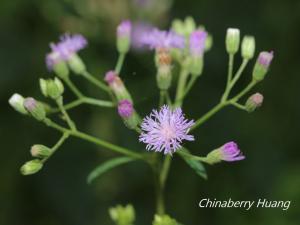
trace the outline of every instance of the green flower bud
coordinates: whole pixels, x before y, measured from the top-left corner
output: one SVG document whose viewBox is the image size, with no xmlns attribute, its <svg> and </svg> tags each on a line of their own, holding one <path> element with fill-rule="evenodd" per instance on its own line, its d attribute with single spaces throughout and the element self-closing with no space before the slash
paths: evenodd
<svg viewBox="0 0 300 225">
<path fill-rule="evenodd" d="M 35 157 L 40 158 L 44 158 L 48 157 L 51 153 L 51 149 L 43 145 L 42 145 L 37 144 L 32 146 L 30 151 L 32 156 Z"/>
<path fill-rule="evenodd" d="M 234 54 L 238 51 L 240 42 L 240 33 L 239 29 L 233 28 L 229 28 L 227 29 L 226 40 L 226 49 L 229 54 Z"/>
<path fill-rule="evenodd" d="M 176 220 L 171 218 L 170 216 L 166 215 L 155 215 L 153 223 L 153 225 L 180 225 Z"/>
<path fill-rule="evenodd" d="M 203 57 L 193 57 L 189 59 L 189 66 L 188 68 L 191 74 L 195 76 L 200 76 L 202 74 L 204 62 L 203 61 Z"/>
<path fill-rule="evenodd" d="M 158 67 L 157 76 L 156 75 L 157 80 L 157 84 L 160 90 L 168 90 L 171 85 L 172 77 L 171 66 L 169 65 L 162 65 Z"/>
<path fill-rule="evenodd" d="M 129 51 L 131 43 L 131 36 L 132 26 L 131 21 L 127 20 L 123 21 L 122 21 L 117 28 L 117 48 L 120 54 L 125 54 Z"/>
<path fill-rule="evenodd" d="M 135 220 L 135 211 L 132 205 L 123 206 L 119 205 L 117 206 L 109 209 L 109 213 L 112 220 L 118 225 L 133 225 L 133 224 Z"/>
<path fill-rule="evenodd" d="M 248 112 L 252 112 L 254 111 L 262 105 L 263 101 L 264 98 L 262 94 L 258 93 L 256 93 L 249 97 L 247 101 L 246 102 L 245 106 Z"/>
<path fill-rule="evenodd" d="M 25 175 L 29 175 L 37 173 L 38 171 L 42 169 L 43 165 L 41 161 L 36 159 L 34 160 L 32 160 L 27 162 L 22 166 L 20 170 L 21 174 Z"/>
<path fill-rule="evenodd" d="M 253 70 L 253 74 L 252 75 L 254 80 L 257 81 L 262 81 L 267 73 L 273 58 L 273 52 L 261 52 L 259 55 Z"/>
<path fill-rule="evenodd" d="M 9 103 L 16 111 L 26 115 L 27 114 L 28 114 L 27 110 L 25 109 L 23 103 L 24 105 L 24 97 L 19 94 L 15 93 L 16 94 L 13 94 L 9 100 Z"/>
<path fill-rule="evenodd" d="M 30 97 L 25 99 L 23 104 L 25 109 L 29 112 L 29 114 L 33 116 L 33 117 L 39 121 L 41 121 L 45 119 L 46 117 L 46 113 L 44 108 L 42 104 L 38 102 L 33 98 Z"/>
<path fill-rule="evenodd" d="M 255 51 L 255 38 L 252 36 L 245 36 L 242 41 L 241 50 L 242 54 L 241 52 L 243 58 L 246 59 L 252 59 L 254 55 Z"/>
<path fill-rule="evenodd" d="M 212 35 L 208 34 L 205 42 L 205 52 L 209 51 L 212 47 L 213 45 L 213 39 Z"/>
<path fill-rule="evenodd" d="M 60 61 L 56 63 L 55 63 L 52 68 L 56 75 L 62 79 L 64 79 L 68 77 L 69 75 L 69 69 L 67 65 L 64 61 Z"/>
<path fill-rule="evenodd" d="M 86 68 L 84 63 L 81 59 L 77 54 L 73 54 L 69 60 L 67 61 L 70 68 L 75 74 L 79 75 L 83 73 L 85 70 L 86 72 Z"/>
<path fill-rule="evenodd" d="M 185 35 L 185 29 L 184 24 L 181 20 L 177 19 L 175 19 L 172 23 L 172 30 L 178 34 L 183 35 Z"/>
<path fill-rule="evenodd" d="M 190 35 L 192 32 L 196 30 L 196 25 L 195 21 L 192 17 L 188 16 L 189 17 L 186 17 L 184 21 L 185 35 Z"/>
<path fill-rule="evenodd" d="M 46 97 L 51 97 L 51 98 L 56 100 L 57 99 L 62 95 L 64 91 L 64 87 L 62 82 L 57 78 L 53 79 L 55 80 L 50 79 L 46 80 L 42 79 L 40 79 L 40 87 L 42 94 Z"/>
</svg>

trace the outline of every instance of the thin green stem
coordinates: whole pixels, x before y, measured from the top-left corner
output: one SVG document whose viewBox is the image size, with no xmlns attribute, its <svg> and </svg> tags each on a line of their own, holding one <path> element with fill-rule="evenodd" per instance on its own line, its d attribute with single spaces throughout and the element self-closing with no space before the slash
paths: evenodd
<svg viewBox="0 0 300 225">
<path fill-rule="evenodd" d="M 72 136 L 77 137 L 79 138 L 106 148 L 117 153 L 121 154 L 134 158 L 138 159 L 145 160 L 145 157 L 141 154 L 133 152 L 128 149 L 124 148 L 120 146 L 115 145 L 108 142 L 92 136 L 82 132 L 75 130 L 70 130 L 59 125 L 47 118 L 47 119 L 44 120 L 44 123 L 48 126 L 57 130 L 63 133 L 68 133 Z"/>
<path fill-rule="evenodd" d="M 64 78 L 64 81 L 70 89 L 79 99 L 83 97 L 83 95 L 74 84 L 70 79 L 71 78 L 68 77 Z"/>
<path fill-rule="evenodd" d="M 224 94 L 222 96 L 221 100 L 222 102 L 226 101 L 227 98 L 230 92 L 230 83 L 232 79 L 233 68 L 234 60 L 234 54 L 229 54 L 229 57 L 228 72 L 226 86 Z"/>
<path fill-rule="evenodd" d="M 207 163 L 211 164 L 208 162 L 206 157 L 197 156 L 183 151 L 180 151 L 179 149 L 178 153 L 191 158 L 195 160 L 196 160 Z"/>
<path fill-rule="evenodd" d="M 242 97 L 250 91 L 257 83 L 257 81 L 253 80 L 246 86 L 246 88 L 244 89 L 237 95 L 231 99 L 231 102 L 236 102 Z"/>
<path fill-rule="evenodd" d="M 115 72 L 118 74 L 120 74 L 121 70 L 122 69 L 126 54 L 122 53 L 120 53 L 118 59 L 115 69 Z"/>
<path fill-rule="evenodd" d="M 245 106 L 240 104 L 236 102 L 230 102 L 230 104 L 231 104 L 239 109 L 246 111 L 247 111 Z"/>
<path fill-rule="evenodd" d="M 177 87 L 175 101 L 174 106 L 177 107 L 182 105 L 182 102 L 183 98 L 185 91 L 184 93 L 186 83 L 189 73 L 186 69 L 182 68 L 181 73 L 180 73 Z"/>
<path fill-rule="evenodd" d="M 244 59 L 237 72 L 233 78 L 230 84 L 230 91 L 234 86 L 237 81 L 238 81 L 242 74 L 242 73 L 247 65 L 249 61 L 248 59 Z"/>
<path fill-rule="evenodd" d="M 113 102 L 101 100 L 87 97 L 85 97 L 81 100 L 84 101 L 82 102 L 87 104 L 94 105 L 104 107 L 113 107 L 116 105 Z"/>
<path fill-rule="evenodd" d="M 165 187 L 165 183 L 169 173 L 171 163 L 172 159 L 170 155 L 167 155 L 164 160 L 164 161 L 160 175 L 160 182 L 163 189 Z"/>
<path fill-rule="evenodd" d="M 110 93 L 110 89 L 109 88 L 106 84 L 101 81 L 97 79 L 88 72 L 86 71 L 84 71 L 81 75 L 85 78 L 90 82 L 101 89 L 107 92 L 108 93 Z"/>
<path fill-rule="evenodd" d="M 164 104 L 166 95 L 166 91 L 164 90 L 160 90 L 159 106 L 160 107 Z"/>
<path fill-rule="evenodd" d="M 196 121 L 194 125 L 191 129 L 192 130 L 196 129 L 198 127 L 208 120 L 209 119 L 215 114 L 223 108 L 228 105 L 228 102 L 221 102 L 219 103 L 204 115 Z"/>
<path fill-rule="evenodd" d="M 197 79 L 197 76 L 192 76 L 188 83 L 186 88 L 185 91 L 183 98 L 187 95 L 192 88 L 195 83 Z"/>
<path fill-rule="evenodd" d="M 69 136 L 69 132 L 65 132 L 56 144 L 51 148 L 51 152 L 49 156 L 41 160 L 42 163 L 45 163 L 59 148 L 65 141 Z"/>
<path fill-rule="evenodd" d="M 71 129 L 72 130 L 76 130 L 76 126 L 74 122 L 73 122 L 68 114 L 65 109 L 63 103 L 63 98 L 61 97 L 59 97 L 56 101 L 57 104 L 64 117 L 65 118 L 67 123 Z"/>
</svg>

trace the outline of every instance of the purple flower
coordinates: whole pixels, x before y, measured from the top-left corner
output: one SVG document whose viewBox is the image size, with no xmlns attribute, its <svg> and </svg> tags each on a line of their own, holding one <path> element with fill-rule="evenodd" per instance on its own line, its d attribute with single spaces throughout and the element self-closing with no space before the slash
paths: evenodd
<svg viewBox="0 0 300 225">
<path fill-rule="evenodd" d="M 261 52 L 259 55 L 258 59 L 258 63 L 265 67 L 266 68 L 268 68 L 270 65 L 273 58 L 273 51 L 269 52 L 264 51 L 266 52 Z"/>
<path fill-rule="evenodd" d="M 192 55 L 193 56 L 202 56 L 205 48 L 205 42 L 207 37 L 207 33 L 205 31 L 201 30 L 197 30 L 192 33 L 190 37 L 190 52 Z"/>
<path fill-rule="evenodd" d="M 183 140 L 194 141 L 194 135 L 188 135 L 189 130 L 194 124 L 193 120 L 189 121 L 185 118 L 180 107 L 173 110 L 165 105 L 159 111 L 153 110 L 150 115 L 144 118 L 141 126 L 142 132 L 139 138 L 139 141 L 147 144 L 146 149 L 149 150 L 153 150 L 157 152 L 161 152 L 164 151 L 164 154 L 171 154 L 175 152 L 180 148 Z"/>
<path fill-rule="evenodd" d="M 130 101 L 126 99 L 125 100 L 121 100 L 118 104 L 118 112 L 121 117 L 126 119 L 127 118 L 131 117 L 133 113 L 134 110 L 131 101 Z"/>
<path fill-rule="evenodd" d="M 232 141 L 225 144 L 220 148 L 221 158 L 222 160 L 230 162 L 233 161 L 237 161 L 245 159 L 245 157 L 242 153 L 238 147 L 238 145 L 234 142 Z"/>
<path fill-rule="evenodd" d="M 56 43 L 52 43 L 51 42 L 50 47 L 52 51 L 46 56 L 46 61 L 47 67 L 51 70 L 55 64 L 61 61 L 65 61 L 69 60 L 72 56 L 80 50 L 86 47 L 87 43 L 87 41 L 82 35 L 78 34 L 73 35 L 65 34 L 60 37 L 60 42 Z"/>
<path fill-rule="evenodd" d="M 141 36 L 141 43 L 151 49 L 165 48 L 169 49 L 170 48 L 184 48 L 185 46 L 185 41 L 184 37 L 175 33 L 171 31 L 162 31 L 155 28 L 148 32 L 146 32 L 142 35 Z"/>
<path fill-rule="evenodd" d="M 121 22 L 117 28 L 117 36 L 120 37 L 130 37 L 131 35 L 132 25 L 130 20 L 125 20 Z"/>
</svg>

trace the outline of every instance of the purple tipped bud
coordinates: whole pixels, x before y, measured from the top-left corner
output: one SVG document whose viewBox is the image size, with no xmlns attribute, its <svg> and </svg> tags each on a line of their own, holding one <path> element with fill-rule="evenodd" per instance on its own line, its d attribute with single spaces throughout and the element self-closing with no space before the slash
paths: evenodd
<svg viewBox="0 0 300 225">
<path fill-rule="evenodd" d="M 126 100 L 121 100 L 118 105 L 118 111 L 119 115 L 123 118 L 127 118 L 131 117 L 134 111 L 132 103 L 129 100 L 125 99 Z"/>
<path fill-rule="evenodd" d="M 273 58 L 273 51 L 269 52 L 261 52 L 259 55 L 258 59 L 258 63 L 267 68 L 269 67 Z"/>
<path fill-rule="evenodd" d="M 131 21 L 127 20 L 123 21 L 117 28 L 117 48 L 119 52 L 120 53 L 124 54 L 128 52 L 130 48 L 131 43 L 131 39 L 132 27 Z"/>
<path fill-rule="evenodd" d="M 116 71 L 110 71 L 108 72 L 107 72 L 104 79 L 109 85 L 109 86 L 118 100 L 120 101 L 121 100 L 127 99 L 131 100 L 132 99 L 123 82 L 119 76 L 114 72 Z"/>
<path fill-rule="evenodd" d="M 240 150 L 235 142 L 232 141 L 225 144 L 221 147 L 209 153 L 206 158 L 208 163 L 213 164 L 218 163 L 222 161 L 232 162 L 233 161 L 239 161 L 245 159 L 245 157 Z"/>
<path fill-rule="evenodd" d="M 263 102 L 264 98 L 262 94 L 258 93 L 256 93 L 249 97 L 246 103 L 246 105 L 245 105 L 248 112 L 253 112 L 253 111 L 261 106 Z"/>
<path fill-rule="evenodd" d="M 116 71 L 108 71 L 105 76 L 104 80 L 110 85 L 113 83 L 118 75 L 114 72 Z"/>
<path fill-rule="evenodd" d="M 117 36 L 120 37 L 130 37 L 131 33 L 132 25 L 130 20 L 125 20 L 121 22 L 117 28 Z"/>
<path fill-rule="evenodd" d="M 205 31 L 201 30 L 197 30 L 193 32 L 190 37 L 190 53 L 193 55 L 191 56 L 200 57 L 204 54 L 203 53 L 205 48 L 205 44 L 207 36 L 207 34 Z"/>
<path fill-rule="evenodd" d="M 235 142 L 232 141 L 225 144 L 220 148 L 222 160 L 230 162 L 233 161 L 237 161 L 245 159 L 245 157 L 240 150 L 238 146 Z"/>
<path fill-rule="evenodd" d="M 268 52 L 264 51 L 266 52 L 261 52 L 259 55 L 253 70 L 253 79 L 257 81 L 259 81 L 263 80 L 266 74 L 267 73 L 271 63 L 274 55 L 273 52 L 274 51 Z"/>
<path fill-rule="evenodd" d="M 46 116 L 46 112 L 43 105 L 35 100 L 34 98 L 29 97 L 24 100 L 24 106 L 27 111 L 36 119 L 39 121 L 42 121 Z"/>
</svg>

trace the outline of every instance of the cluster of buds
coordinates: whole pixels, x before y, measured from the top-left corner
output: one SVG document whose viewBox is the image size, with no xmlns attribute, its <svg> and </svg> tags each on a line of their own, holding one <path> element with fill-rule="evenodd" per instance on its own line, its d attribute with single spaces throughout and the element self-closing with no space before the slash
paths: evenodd
<svg viewBox="0 0 300 225">
<path fill-rule="evenodd" d="M 40 88 L 42 93 L 45 97 L 49 97 L 55 100 L 56 100 L 60 97 L 61 97 L 64 91 L 64 87 L 62 82 L 57 78 L 53 79 L 44 80 L 46 79 L 40 79 Z"/>
<path fill-rule="evenodd" d="M 47 158 L 51 155 L 52 151 L 51 149 L 43 145 L 37 144 L 32 146 L 30 152 L 32 156 L 33 157 L 38 158 L 27 162 L 22 166 L 20 170 L 23 175 L 29 175 L 34 174 L 38 172 L 42 169 L 43 165 L 43 160 Z"/>
<path fill-rule="evenodd" d="M 118 225 L 133 225 L 133 224 L 135 220 L 135 211 L 132 205 L 128 205 L 124 206 L 119 205 L 115 207 L 109 209 L 109 213 L 112 220 Z"/>
</svg>

